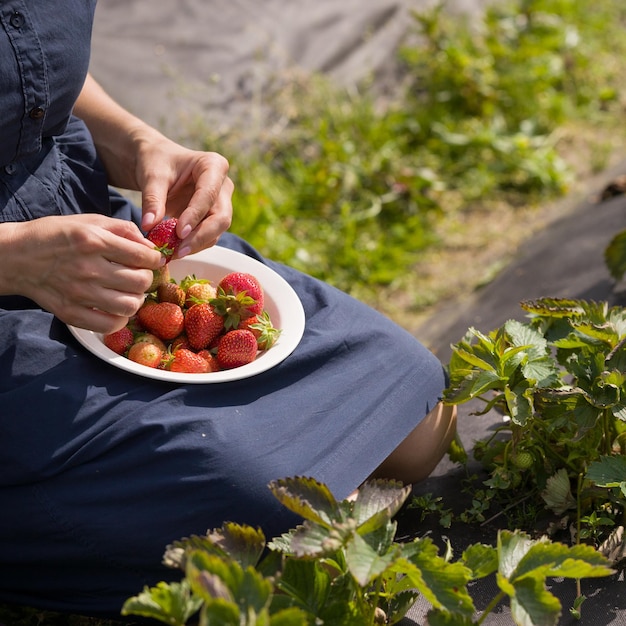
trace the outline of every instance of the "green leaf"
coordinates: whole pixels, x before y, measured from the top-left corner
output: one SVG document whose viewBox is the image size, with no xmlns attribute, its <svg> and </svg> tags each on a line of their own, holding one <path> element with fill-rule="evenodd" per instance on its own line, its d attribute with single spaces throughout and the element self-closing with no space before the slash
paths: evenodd
<svg viewBox="0 0 626 626">
<path fill-rule="evenodd" d="M 557 515 L 561 515 L 566 511 L 576 507 L 576 501 L 571 491 L 570 480 L 566 469 L 560 468 L 556 473 L 547 479 L 546 488 L 541 495 L 547 506 L 550 509 Z"/>
<path fill-rule="evenodd" d="M 559 600 L 545 588 L 543 579 L 528 577 L 514 583 L 515 594 L 510 599 L 511 612 L 514 622 L 518 626 L 556 626 L 562 610 Z"/>
<path fill-rule="evenodd" d="M 364 587 L 386 570 L 394 560 L 396 556 L 396 551 L 392 551 L 386 554 L 381 555 L 366 542 L 358 533 L 354 533 L 351 540 L 346 547 L 345 556 L 349 571 L 360 586 Z"/>
<path fill-rule="evenodd" d="M 498 570 L 500 575 L 508 581 L 513 575 L 520 561 L 528 551 L 532 544 L 531 538 L 526 534 L 518 531 L 514 532 L 506 530 L 502 530 L 498 532 L 497 540 Z"/>
<path fill-rule="evenodd" d="M 498 554 L 497 549 L 491 546 L 480 544 L 472 544 L 463 552 L 461 561 L 472 573 L 472 579 L 478 579 L 483 578 L 497 571 L 498 569 Z"/>
<path fill-rule="evenodd" d="M 235 523 L 227 522 L 219 529 L 217 529 L 207 535 L 208 539 L 215 545 L 219 547 L 223 552 L 238 562 L 244 568 L 248 566 L 256 566 L 265 548 L 265 536 L 259 527 L 256 529 L 246 525 L 240 525 Z"/>
<path fill-rule="evenodd" d="M 268 485 L 274 495 L 286 508 L 306 519 L 330 527 L 335 522 L 342 520 L 341 508 L 327 486 L 312 478 L 306 477 L 294 477 L 281 479 L 273 481 Z"/>
<path fill-rule="evenodd" d="M 152 588 L 145 587 L 141 593 L 125 601 L 121 611 L 121 615 L 135 615 L 157 620 L 172 626 L 184 626 L 191 617 L 198 611 L 202 604 L 202 600 L 191 595 L 190 587 L 187 581 L 183 579 L 180 583 L 176 582 L 169 583 L 161 582 Z"/>
<path fill-rule="evenodd" d="M 616 233 L 605 250 L 605 261 L 611 275 L 616 281 L 620 281 L 626 271 L 626 230 Z"/>
<path fill-rule="evenodd" d="M 310 623 L 306 613 L 295 607 L 291 607 L 277 612 L 270 616 L 269 626 L 306 626 Z"/>
<path fill-rule="evenodd" d="M 626 457 L 621 455 L 615 456 L 604 456 L 590 464 L 585 478 L 596 484 L 597 486 L 609 488 L 614 487 L 619 487 L 622 483 L 626 482 Z"/>
<path fill-rule="evenodd" d="M 435 608 L 444 609 L 453 613 L 464 615 L 471 615 L 474 611 L 474 605 L 472 599 L 467 590 L 467 585 L 471 578 L 471 571 L 460 562 L 450 563 L 438 555 L 437 549 L 430 539 L 418 539 L 402 546 L 402 556 L 396 560 L 390 568 L 399 575 L 406 575 L 408 580 Z"/>
<path fill-rule="evenodd" d="M 450 381 L 455 383 L 445 390 L 444 395 L 446 402 L 453 404 L 457 404 L 465 402 L 491 389 L 497 389 L 501 388 L 503 381 L 497 373 L 490 371 L 475 370 L 461 381 Z"/>
<path fill-rule="evenodd" d="M 340 549 L 351 533 L 349 528 L 333 529 L 324 525 L 316 524 L 306 521 L 290 532 L 290 550 L 296 557 L 308 557 L 330 555 Z"/>
<path fill-rule="evenodd" d="M 405 486 L 400 481 L 382 480 L 370 480 L 363 484 L 359 489 L 353 504 L 352 515 L 358 527 L 358 533 L 363 534 L 371 532 L 385 525 L 400 509 L 410 494 L 412 489 L 411 485 Z"/>
<path fill-rule="evenodd" d="M 276 580 L 276 587 L 283 593 L 274 595 L 273 606 L 285 606 L 286 601 L 290 605 L 295 602 L 299 607 L 312 615 L 318 615 L 321 609 L 325 604 L 329 596 L 331 584 L 331 574 L 320 562 L 313 560 L 287 558 L 282 573 Z"/>
</svg>

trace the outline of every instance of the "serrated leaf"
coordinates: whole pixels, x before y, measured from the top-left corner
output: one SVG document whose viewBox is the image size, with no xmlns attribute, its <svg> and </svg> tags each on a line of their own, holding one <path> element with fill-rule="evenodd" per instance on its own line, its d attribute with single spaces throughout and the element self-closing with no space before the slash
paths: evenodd
<svg viewBox="0 0 626 626">
<path fill-rule="evenodd" d="M 499 389 L 502 385 L 502 381 L 497 373 L 478 370 L 474 370 L 471 374 L 467 376 L 461 381 L 454 381 L 454 385 L 445 390 L 444 397 L 446 401 L 453 404 L 462 403 L 474 398 L 491 389 Z"/>
<path fill-rule="evenodd" d="M 127 616 L 134 615 L 154 619 L 173 626 L 184 626 L 191 617 L 198 611 L 202 604 L 202 599 L 192 596 L 188 582 L 184 580 L 179 583 L 175 582 L 169 583 L 161 582 L 150 588 L 145 586 L 141 593 L 125 601 L 120 614 Z"/>
<path fill-rule="evenodd" d="M 227 522 L 219 529 L 214 530 L 207 535 L 208 540 L 214 545 L 218 547 L 231 558 L 235 560 L 244 568 L 248 566 L 256 566 L 266 546 L 265 536 L 260 528 L 254 528 L 250 526 Z"/>
<path fill-rule="evenodd" d="M 626 230 L 617 233 L 611 240 L 605 250 L 604 256 L 606 265 L 612 277 L 617 281 L 621 280 L 626 272 Z"/>
<path fill-rule="evenodd" d="M 352 515 L 361 534 L 371 532 L 385 525 L 400 509 L 410 494 L 412 489 L 411 485 L 405 486 L 400 481 L 382 480 L 371 480 L 363 484 L 359 489 L 353 505 Z"/>
<path fill-rule="evenodd" d="M 282 606 L 286 603 L 296 602 L 298 606 L 313 615 L 318 615 L 321 609 L 327 601 L 331 586 L 331 573 L 319 563 L 314 560 L 302 559 L 287 559 L 281 574 L 277 579 L 277 588 L 284 594 L 275 595 L 272 606 Z"/>
<path fill-rule="evenodd" d="M 590 464 L 587 472 L 585 478 L 598 486 L 608 488 L 621 486 L 619 485 L 626 481 L 626 457 L 619 455 L 614 456 L 604 456 Z"/>
<path fill-rule="evenodd" d="M 306 613 L 296 607 L 289 607 L 291 608 L 284 609 L 272 614 L 269 621 L 269 626 L 306 626 L 310 623 Z"/>
<path fill-rule="evenodd" d="M 547 479 L 546 487 L 541 496 L 549 509 L 550 509 L 557 515 L 562 515 L 565 511 L 575 508 L 576 501 L 572 494 L 570 482 L 567 470 L 560 468 L 556 473 Z"/>
<path fill-rule="evenodd" d="M 479 357 L 472 351 L 464 349 L 465 348 L 458 347 L 455 351 L 458 357 L 468 364 L 475 368 L 491 372 L 495 371 L 493 365 Z"/>
<path fill-rule="evenodd" d="M 574 315 L 580 315 L 584 314 L 584 309 L 581 300 L 576 299 L 554 298 L 541 298 L 533 301 L 527 300 L 520 303 L 521 308 L 535 315 L 549 317 L 570 317 Z"/>
<path fill-rule="evenodd" d="M 518 626 L 556 626 L 563 608 L 558 599 L 546 589 L 542 579 L 524 578 L 514 584 L 515 593 L 511 598 L 510 602 L 511 612 L 514 622 Z"/>
<path fill-rule="evenodd" d="M 308 557 L 329 555 L 340 549 L 343 545 L 345 538 L 349 531 L 344 530 L 342 535 L 338 530 L 322 525 L 314 524 L 307 521 L 291 531 L 290 550 L 296 557 Z"/>
<path fill-rule="evenodd" d="M 330 527 L 335 523 L 343 520 L 340 506 L 326 485 L 311 477 L 297 477 L 280 479 L 270 482 L 269 487 L 276 498 L 287 508 L 305 519 Z"/>
<path fill-rule="evenodd" d="M 462 554 L 462 561 L 465 566 L 471 570 L 473 579 L 478 579 L 483 578 L 497 571 L 498 569 L 498 555 L 496 547 L 480 544 L 472 544 Z"/>
<path fill-rule="evenodd" d="M 532 393 L 529 389 L 524 387 L 511 389 L 507 386 L 504 391 L 509 414 L 513 422 L 518 425 L 524 426 L 533 415 L 534 411 L 534 407 Z"/>
<path fill-rule="evenodd" d="M 510 579 L 521 560 L 528 551 L 532 545 L 532 540 L 527 534 L 518 531 L 514 532 L 506 530 L 502 530 L 497 533 L 498 572 L 507 581 Z M 510 593 L 510 591 L 505 592 Z"/>
<path fill-rule="evenodd" d="M 358 533 L 354 533 L 345 550 L 346 563 L 351 574 L 360 586 L 364 587 L 387 569 L 394 560 L 396 555 L 395 550 L 385 554 L 380 554 L 369 545 Z"/>
<path fill-rule="evenodd" d="M 402 546 L 402 555 L 389 568 L 401 575 L 405 575 L 412 585 L 436 608 L 463 615 L 471 615 L 474 611 L 473 601 L 467 590 L 467 585 L 471 578 L 471 571 L 460 562 L 449 563 L 439 555 L 436 547 L 430 539 L 419 539 Z"/>
<path fill-rule="evenodd" d="M 605 557 L 591 546 L 581 544 L 572 546 L 551 542 L 546 539 L 542 539 L 533 542 L 531 546 L 519 563 L 513 575 L 513 579 L 517 580 L 530 575 L 544 579 L 548 577 L 558 577 L 579 579 L 584 578 L 594 578 L 607 576 L 613 573 Z"/>
</svg>

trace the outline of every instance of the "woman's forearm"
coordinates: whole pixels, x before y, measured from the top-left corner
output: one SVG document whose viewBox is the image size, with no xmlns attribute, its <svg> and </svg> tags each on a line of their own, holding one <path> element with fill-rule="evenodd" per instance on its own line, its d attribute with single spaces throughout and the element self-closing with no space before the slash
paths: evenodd
<svg viewBox="0 0 626 626">
<path fill-rule="evenodd" d="M 110 97 L 91 75 L 88 75 L 81 93 L 74 107 L 74 113 L 85 122 L 91 133 L 98 153 L 103 162 L 112 185 L 134 190 L 139 189 L 135 175 L 136 158 L 139 144 L 144 140 L 160 136 L 160 133 L 122 107 Z"/>
</svg>

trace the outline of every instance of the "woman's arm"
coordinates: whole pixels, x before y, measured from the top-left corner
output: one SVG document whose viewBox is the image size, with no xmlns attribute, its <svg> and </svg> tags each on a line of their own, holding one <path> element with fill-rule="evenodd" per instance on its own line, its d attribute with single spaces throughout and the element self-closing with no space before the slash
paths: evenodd
<svg viewBox="0 0 626 626">
<path fill-rule="evenodd" d="M 226 159 L 217 153 L 192 150 L 175 143 L 116 103 L 89 74 L 74 110 L 75 114 L 84 120 L 92 134 L 98 153 L 104 163 L 111 185 L 141 191 L 143 216 L 142 228 L 147 231 L 165 216 L 179 217 L 178 234 L 183 241 L 178 256 L 198 251 L 214 244 L 231 223 L 233 183 L 228 177 L 229 166 Z"/>
</svg>

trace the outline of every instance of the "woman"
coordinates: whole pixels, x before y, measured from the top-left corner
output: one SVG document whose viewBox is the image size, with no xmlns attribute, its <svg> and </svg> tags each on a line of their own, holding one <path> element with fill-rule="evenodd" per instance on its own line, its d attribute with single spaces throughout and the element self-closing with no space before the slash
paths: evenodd
<svg viewBox="0 0 626 626">
<path fill-rule="evenodd" d="M 440 362 L 411 336 L 374 311 L 333 288 L 282 265 L 263 259 L 242 240 L 226 232 L 231 220 L 233 185 L 223 156 L 191 150 L 174 143 L 114 103 L 87 72 L 95 0 L 0 0 L 0 247 L 0 433 L 0 601 L 93 615 L 118 615 L 125 598 L 173 574 L 160 564 L 165 546 L 173 540 L 233 521 L 262 527 L 269 539 L 299 522 L 274 499 L 266 485 L 272 479 L 306 474 L 326 483 L 338 498 L 348 497 L 368 476 L 393 477 L 412 484 L 429 474 L 445 452 L 455 429 L 454 412 L 438 403 L 446 380 Z M 243 381 L 209 385 L 176 385 L 137 377 L 101 362 L 75 342 L 66 323 L 104 333 L 121 328 L 136 311 L 162 259 L 142 235 L 166 215 L 178 217 L 179 258 L 217 243 L 257 258 L 283 276 L 295 288 L 306 310 L 306 331 L 295 352 L 274 369 Z M 142 214 L 108 185 L 141 191 Z"/>
</svg>

